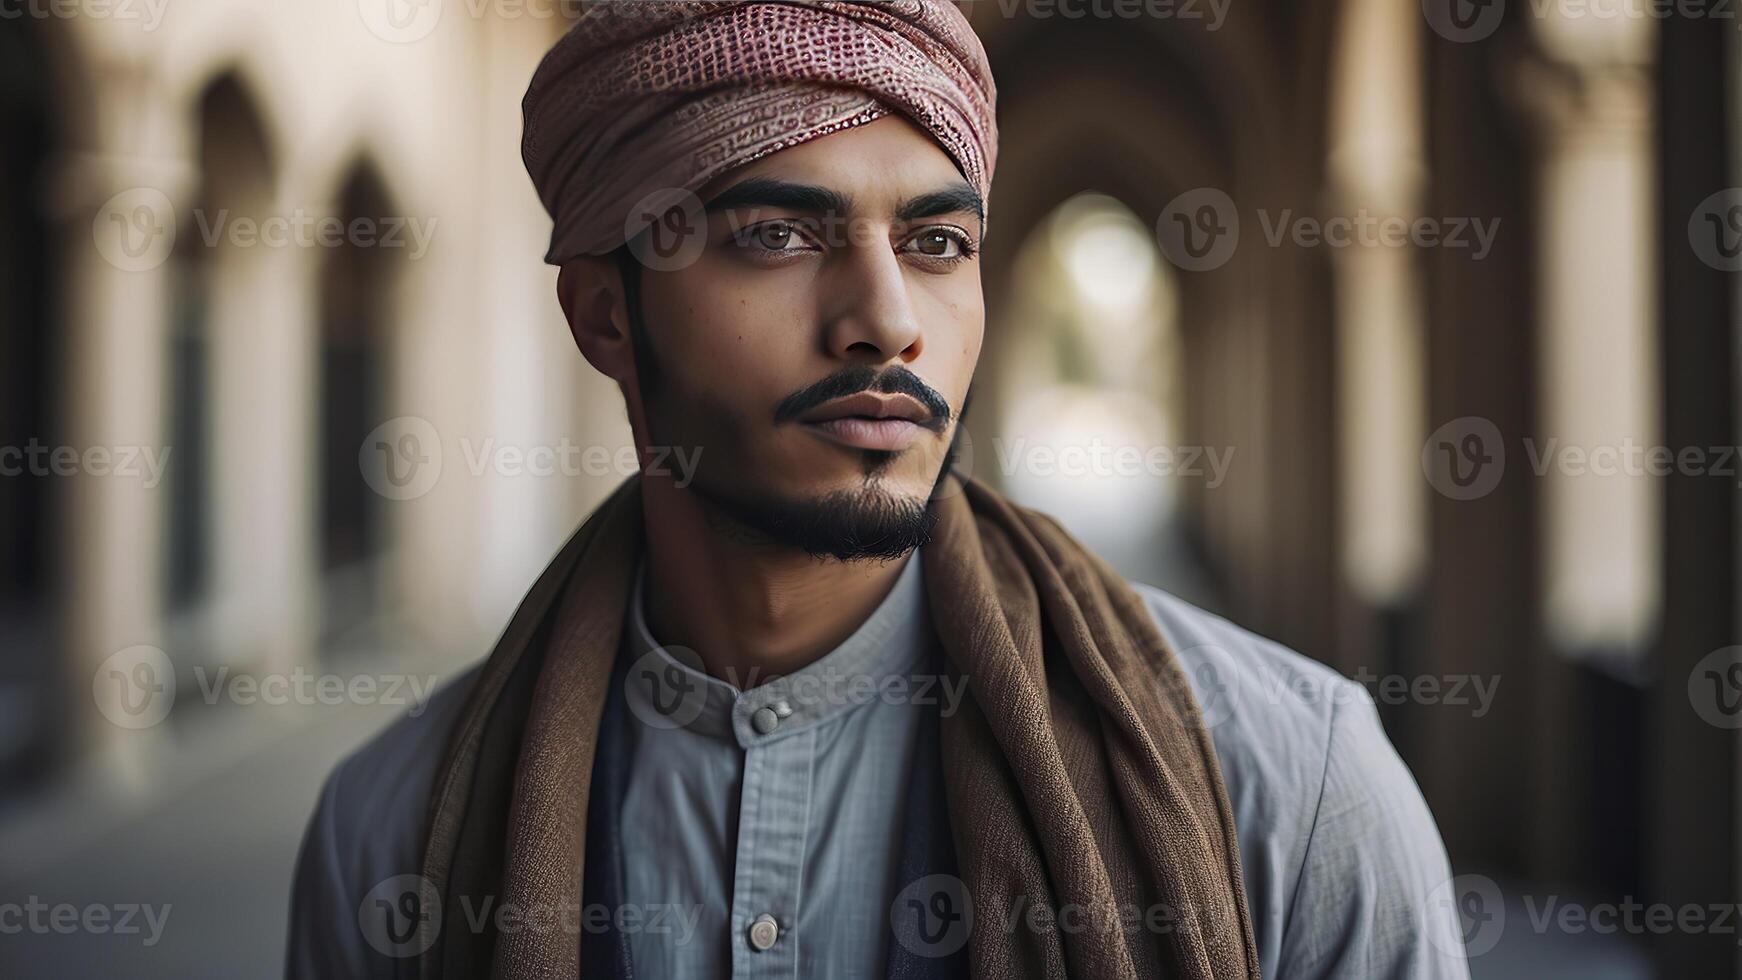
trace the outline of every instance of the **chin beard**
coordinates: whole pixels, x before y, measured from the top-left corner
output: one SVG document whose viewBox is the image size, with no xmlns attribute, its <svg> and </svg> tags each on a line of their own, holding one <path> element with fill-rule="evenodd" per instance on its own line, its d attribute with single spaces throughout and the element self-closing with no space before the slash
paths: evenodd
<svg viewBox="0 0 1742 980">
<path fill-rule="evenodd" d="M 711 508 L 758 539 L 805 552 L 815 558 L 844 561 L 896 560 L 929 542 L 936 519 L 925 500 L 899 497 L 879 487 L 868 486 L 855 490 L 840 490 L 801 500 L 717 492 L 695 483 L 690 486 L 711 504 Z"/>
</svg>

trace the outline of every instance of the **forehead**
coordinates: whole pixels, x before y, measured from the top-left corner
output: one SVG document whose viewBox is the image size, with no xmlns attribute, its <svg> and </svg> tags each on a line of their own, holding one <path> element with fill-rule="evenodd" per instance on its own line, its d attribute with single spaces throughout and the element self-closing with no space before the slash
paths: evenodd
<svg viewBox="0 0 1742 980">
<path fill-rule="evenodd" d="M 753 176 L 822 186 L 849 193 L 863 206 L 892 203 L 966 179 L 952 159 L 931 137 L 900 113 L 891 113 L 872 122 L 826 135 L 769 155 L 713 179 L 697 193 L 704 202 L 719 192 Z"/>
</svg>

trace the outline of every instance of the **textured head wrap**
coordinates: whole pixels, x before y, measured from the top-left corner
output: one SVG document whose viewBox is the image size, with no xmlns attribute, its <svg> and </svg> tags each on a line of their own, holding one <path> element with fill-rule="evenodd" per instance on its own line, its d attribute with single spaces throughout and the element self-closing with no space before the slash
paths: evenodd
<svg viewBox="0 0 1742 980">
<path fill-rule="evenodd" d="M 653 216 L 632 214 L 651 194 L 695 190 L 722 173 L 800 143 L 899 111 L 932 136 L 986 200 L 996 157 L 995 88 L 984 51 L 964 15 L 948 0 L 611 0 L 592 5 L 541 62 L 524 99 L 523 161 L 555 226 L 547 262 L 609 253 L 639 232 Z"/>
</svg>

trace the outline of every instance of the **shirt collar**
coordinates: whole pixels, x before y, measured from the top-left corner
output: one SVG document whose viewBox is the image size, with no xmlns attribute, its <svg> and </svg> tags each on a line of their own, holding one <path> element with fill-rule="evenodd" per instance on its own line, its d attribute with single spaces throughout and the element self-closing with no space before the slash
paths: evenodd
<svg viewBox="0 0 1742 980">
<path fill-rule="evenodd" d="M 925 651 L 929 627 L 919 551 L 911 552 L 889 593 L 866 620 L 841 644 L 804 668 L 745 690 L 706 673 L 698 656 L 688 648 L 661 645 L 650 633 L 644 611 L 645 560 L 638 563 L 630 606 L 629 653 L 633 658 L 625 680 L 626 699 L 634 717 L 653 728 L 683 728 L 718 738 L 735 740 L 745 749 L 799 733 L 876 700 L 893 701 L 915 681 L 908 673 Z"/>
</svg>

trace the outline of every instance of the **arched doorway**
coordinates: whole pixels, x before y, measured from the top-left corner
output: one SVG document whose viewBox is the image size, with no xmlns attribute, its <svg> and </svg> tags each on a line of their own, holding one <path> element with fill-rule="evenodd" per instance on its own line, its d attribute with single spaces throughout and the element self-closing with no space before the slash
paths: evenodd
<svg viewBox="0 0 1742 980">
<path fill-rule="evenodd" d="M 1146 224 L 1117 198 L 1088 191 L 1063 201 L 1031 231 L 1018 250 L 1007 316 L 998 326 L 1005 347 L 991 384 L 1000 430 L 990 451 L 977 451 L 976 466 L 996 465 L 998 479 L 1014 499 L 1058 517 L 1073 534 L 1132 579 L 1157 584 L 1205 603 L 1215 600 L 1206 580 L 1183 546 L 1178 523 L 1185 480 L 1214 477 L 1202 453 L 1184 446 L 1182 373 L 1176 283 Z"/>
<path fill-rule="evenodd" d="M 327 651 L 360 638 L 343 635 L 369 622 L 381 605 L 389 534 L 380 496 L 368 486 L 359 467 L 358 452 L 369 432 L 381 423 L 389 379 L 390 337 L 402 257 L 383 232 L 397 213 L 376 165 L 365 159 L 350 166 L 337 197 L 337 217 L 345 229 L 361 229 L 365 234 L 347 234 L 339 246 L 325 251 L 318 274 L 319 387 L 316 399 L 319 479 L 318 556 L 322 588 L 320 642 Z"/>
<path fill-rule="evenodd" d="M 174 451 L 167 460 L 163 592 L 173 646 L 189 656 L 202 658 L 210 642 L 205 622 L 223 589 L 219 546 L 225 501 L 220 432 L 223 399 L 218 388 L 226 349 L 255 322 L 262 249 L 245 247 L 230 232 L 239 220 L 258 219 L 271 209 L 275 186 L 274 151 L 264 123 L 244 82 L 232 71 L 208 83 L 197 102 L 196 141 L 197 182 L 191 206 L 182 212 L 169 268 L 171 306 L 167 333 L 165 405 L 167 438 Z"/>
</svg>

